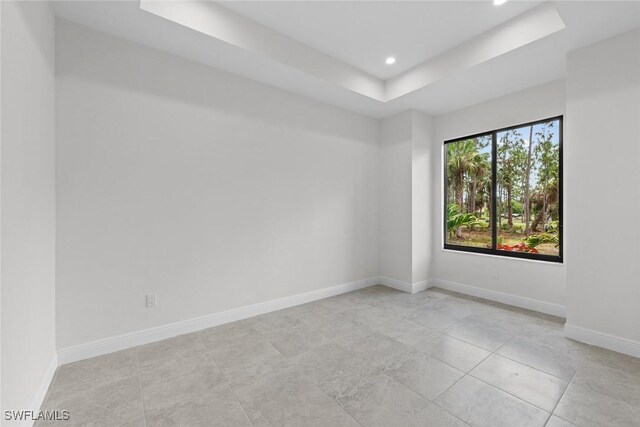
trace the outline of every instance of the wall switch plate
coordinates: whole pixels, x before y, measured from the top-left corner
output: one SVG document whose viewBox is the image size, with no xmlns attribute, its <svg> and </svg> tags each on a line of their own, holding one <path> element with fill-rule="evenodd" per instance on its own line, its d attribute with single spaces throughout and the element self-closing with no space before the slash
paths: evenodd
<svg viewBox="0 0 640 427">
<path fill-rule="evenodd" d="M 146 307 L 155 307 L 157 304 L 157 295 L 155 294 L 147 294 L 146 297 Z"/>
</svg>

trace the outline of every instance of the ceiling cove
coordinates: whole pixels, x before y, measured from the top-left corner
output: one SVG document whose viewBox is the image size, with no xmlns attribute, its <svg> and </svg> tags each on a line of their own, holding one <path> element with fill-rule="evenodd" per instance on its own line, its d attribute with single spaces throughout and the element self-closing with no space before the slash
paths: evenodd
<svg viewBox="0 0 640 427">
<path fill-rule="evenodd" d="M 301 96 L 375 118 L 384 118 L 413 108 L 435 116 L 566 77 L 566 57 L 574 50 L 640 27 L 640 1 L 507 1 L 503 6 L 494 6 L 491 0 L 455 1 L 251 1 L 171 0 L 166 1 L 136 0 L 116 1 L 108 0 L 52 0 L 51 4 L 58 19 L 195 62 L 241 79 L 248 79 Z M 397 59 L 394 65 L 384 64 L 388 56 Z"/>
<path fill-rule="evenodd" d="M 565 23 L 552 3 L 543 3 L 440 54 L 386 79 L 382 79 L 244 16 L 218 3 L 207 1 L 169 1 L 141 0 L 139 6 L 142 10 L 225 43 L 287 66 L 378 102 L 387 103 L 439 82 L 452 76 L 562 31 L 566 28 Z"/>
</svg>

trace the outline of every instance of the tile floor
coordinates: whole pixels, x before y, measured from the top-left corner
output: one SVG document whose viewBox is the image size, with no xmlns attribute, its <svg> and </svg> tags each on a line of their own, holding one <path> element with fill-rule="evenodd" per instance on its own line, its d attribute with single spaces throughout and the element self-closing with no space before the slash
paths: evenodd
<svg viewBox="0 0 640 427">
<path fill-rule="evenodd" d="M 60 425 L 149 426 L 397 426 L 640 426 L 640 360 L 562 338 L 561 319 L 435 289 L 412 295 L 378 286 L 343 295 L 60 367 L 42 409 L 70 410 L 71 420 Z"/>
</svg>

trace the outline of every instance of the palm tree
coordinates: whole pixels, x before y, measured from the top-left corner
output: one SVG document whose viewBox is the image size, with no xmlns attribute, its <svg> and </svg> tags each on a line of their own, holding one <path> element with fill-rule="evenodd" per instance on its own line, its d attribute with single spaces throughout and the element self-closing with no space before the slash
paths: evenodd
<svg viewBox="0 0 640 427">
<path fill-rule="evenodd" d="M 464 210 L 464 186 L 465 176 L 473 163 L 477 150 L 475 140 L 469 139 L 447 144 L 447 170 L 449 181 L 452 184 L 455 196 L 455 200 L 461 212 Z"/>
<path fill-rule="evenodd" d="M 537 212 L 531 226 L 531 231 L 536 232 L 539 225 L 542 225 L 542 231 L 545 232 L 547 217 L 547 211 L 549 210 L 549 206 L 556 205 L 559 201 L 559 189 L 558 180 L 556 179 L 547 183 L 544 187 L 540 186 L 538 191 L 531 196 L 532 204 Z"/>
<path fill-rule="evenodd" d="M 476 196 L 478 192 L 478 184 L 480 184 L 480 190 L 484 187 L 484 182 L 488 174 L 491 169 L 491 165 L 489 159 L 489 153 L 477 153 L 473 158 L 468 171 L 470 177 L 469 188 L 469 207 L 468 212 L 475 214 L 476 212 Z"/>
<path fill-rule="evenodd" d="M 533 125 L 531 125 L 529 131 L 529 137 L 527 151 L 527 155 L 525 177 L 525 184 L 523 201 L 524 211 L 524 216 L 525 228 L 524 232 L 527 237 L 530 233 L 530 184 L 532 164 L 532 148 L 534 143 L 532 137 L 533 139 Z"/>
<path fill-rule="evenodd" d="M 476 189 L 479 179 L 487 173 L 490 167 L 488 160 L 488 153 L 480 153 L 478 148 L 485 148 L 490 139 L 474 138 L 451 143 L 447 145 L 447 175 L 455 196 L 455 201 L 459 207 L 461 212 L 465 211 L 464 200 L 465 177 L 469 179 L 470 187 L 468 191 L 468 202 L 467 213 L 471 213 L 475 212 L 475 203 Z"/>
<path fill-rule="evenodd" d="M 517 130 L 510 130 L 505 132 L 501 137 L 498 146 L 498 179 L 499 183 L 506 193 L 506 201 L 507 223 L 510 230 L 513 226 L 513 202 L 514 190 L 522 179 L 524 166 L 526 155 L 523 145 L 523 139 Z M 500 209 L 498 214 L 502 215 L 502 210 Z"/>
<path fill-rule="evenodd" d="M 487 214 L 488 218 L 492 218 L 492 184 L 491 175 L 489 174 L 480 182 L 479 193 L 482 207 L 487 206 Z M 479 214 L 482 215 L 482 209 Z"/>
<path fill-rule="evenodd" d="M 559 147 L 552 142 L 553 134 L 553 122 L 549 122 L 539 135 L 540 141 L 535 148 L 534 151 L 539 170 L 539 183 L 540 191 L 543 196 L 542 217 L 541 219 L 543 232 L 547 222 L 547 212 L 551 204 L 557 202 L 557 198 L 559 177 Z"/>
</svg>

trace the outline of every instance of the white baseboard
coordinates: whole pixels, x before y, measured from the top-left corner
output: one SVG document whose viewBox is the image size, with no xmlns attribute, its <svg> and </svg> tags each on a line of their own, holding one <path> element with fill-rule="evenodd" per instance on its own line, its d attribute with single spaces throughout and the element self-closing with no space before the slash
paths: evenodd
<svg viewBox="0 0 640 427">
<path fill-rule="evenodd" d="M 258 315 L 291 307 L 375 285 L 380 283 L 378 276 L 360 280 L 268 301 L 169 324 L 107 338 L 58 350 L 58 361 L 61 365 L 138 346 L 184 334 L 193 332 Z"/>
<path fill-rule="evenodd" d="M 41 408 L 49 388 L 51 384 L 55 374 L 58 364 L 57 355 L 54 353 L 50 360 L 48 365 L 41 380 L 35 395 L 33 399 L 29 408 L 30 410 L 37 411 Z M 25 421 L 24 424 L 26 426 L 31 426 L 33 422 L 29 421 Z"/>
<path fill-rule="evenodd" d="M 378 279 L 378 284 L 380 284 L 394 289 L 399 290 L 404 292 L 413 293 L 412 283 L 410 283 L 387 277 L 381 275 Z"/>
<path fill-rule="evenodd" d="M 412 284 L 412 293 L 415 293 L 423 291 L 431 287 L 431 285 L 428 280 L 425 280 L 420 282 L 416 282 Z"/>
<path fill-rule="evenodd" d="M 640 358 L 640 342 L 635 341 L 607 334 L 589 329 L 566 323 L 564 329 L 564 335 L 569 338 L 588 344 L 593 345 L 617 352 Z"/>
<path fill-rule="evenodd" d="M 562 305 L 514 295 L 450 281 L 439 279 L 429 279 L 429 287 L 435 287 L 477 297 L 539 312 L 565 318 L 566 314 L 566 307 Z"/>
<path fill-rule="evenodd" d="M 412 283 L 402 281 L 384 276 L 379 276 L 379 284 L 398 290 L 409 293 L 414 293 L 425 290 L 429 287 L 428 281 L 424 281 Z"/>
</svg>

